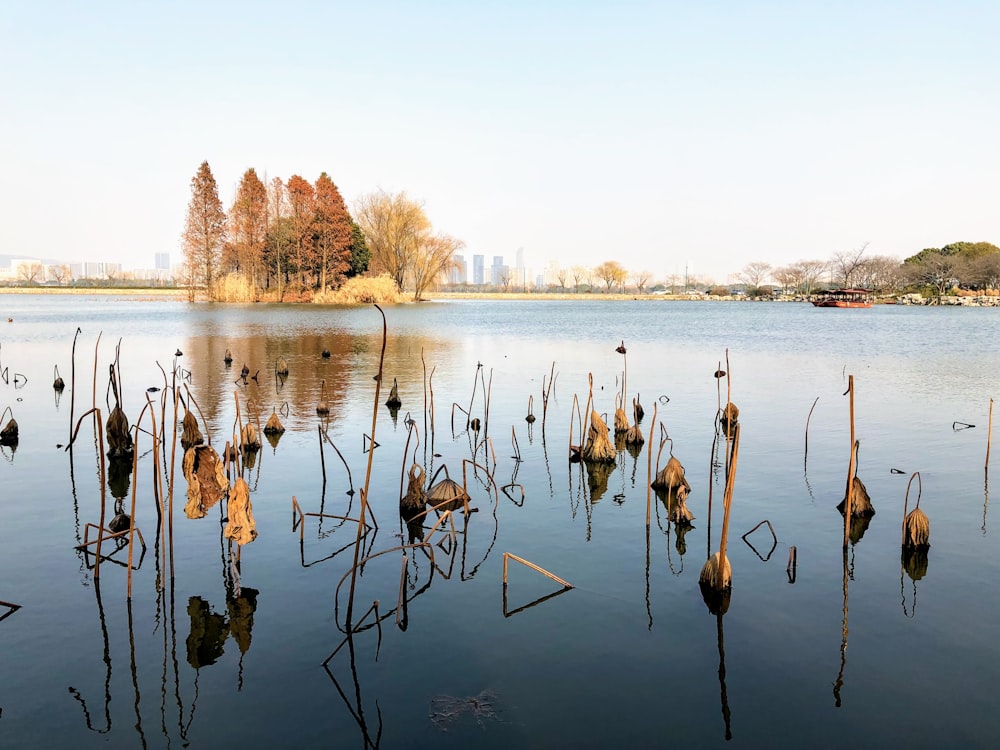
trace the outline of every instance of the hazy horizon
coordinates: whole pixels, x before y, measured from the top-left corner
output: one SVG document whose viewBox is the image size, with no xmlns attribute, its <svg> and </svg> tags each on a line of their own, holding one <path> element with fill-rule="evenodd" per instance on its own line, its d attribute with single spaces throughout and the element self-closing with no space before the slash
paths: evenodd
<svg viewBox="0 0 1000 750">
<path fill-rule="evenodd" d="M 566 267 L 617 260 L 630 271 L 649 270 L 656 279 L 684 273 L 723 281 L 753 260 L 783 265 L 802 259 L 824 259 L 870 242 L 868 253 L 904 258 L 926 247 L 961 241 L 1000 241 L 993 180 L 1000 167 L 997 51 L 991 37 L 1000 20 L 1000 5 L 972 2 L 947 4 L 887 2 L 817 7 L 793 3 L 548 3 L 290 3 L 280 7 L 255 2 L 142 6 L 126 2 L 8 4 L 0 13 L 0 73 L 6 102 L 0 137 L 5 168 L 0 174 L 0 254 L 150 265 L 156 252 L 177 260 L 191 180 L 203 159 L 209 162 L 228 208 L 241 175 L 252 166 L 262 178 L 330 175 L 348 201 L 382 187 L 422 200 L 434 227 L 466 241 L 465 253 L 510 258 L 523 246 L 527 265 L 541 271 L 550 260 Z"/>
</svg>

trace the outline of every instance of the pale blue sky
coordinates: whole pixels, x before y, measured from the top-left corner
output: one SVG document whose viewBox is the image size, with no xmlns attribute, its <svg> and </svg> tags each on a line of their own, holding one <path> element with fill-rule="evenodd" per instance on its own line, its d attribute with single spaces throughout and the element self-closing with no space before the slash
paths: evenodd
<svg viewBox="0 0 1000 750">
<path fill-rule="evenodd" d="M 468 254 L 513 256 L 523 246 L 527 264 L 593 265 L 611 259 L 660 278 L 685 270 L 721 281 L 753 260 L 780 265 L 800 259 L 823 259 L 870 241 L 869 253 L 903 256 L 959 240 L 1000 242 L 1000 3 L 992 2 L 462 2 L 8 2 L 0 5 L 0 254 L 120 261 L 127 266 L 151 266 L 154 252 L 178 254 L 192 175 L 208 159 L 227 207 L 242 173 L 251 166 L 268 177 L 329 173 L 348 201 L 380 187 L 422 200 L 435 227 L 466 241 Z"/>
</svg>

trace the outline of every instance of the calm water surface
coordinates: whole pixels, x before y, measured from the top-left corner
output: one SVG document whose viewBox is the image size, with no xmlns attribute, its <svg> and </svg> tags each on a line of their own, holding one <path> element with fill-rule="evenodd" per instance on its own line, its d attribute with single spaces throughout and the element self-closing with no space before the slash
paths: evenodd
<svg viewBox="0 0 1000 750">
<path fill-rule="evenodd" d="M 368 452 L 383 327 L 375 308 L 217 306 L 134 299 L 0 295 L 0 386 L 0 410 L 9 406 L 21 429 L 17 447 L 0 450 L 0 600 L 21 606 L 0 621 L 0 747 L 25 747 L 655 747 L 684 743 L 697 747 L 993 747 L 1000 727 L 992 691 L 1000 675 L 999 561 L 985 470 L 990 397 L 995 397 L 1000 316 L 990 309 L 882 307 L 867 310 L 819 310 L 800 304 L 623 302 L 454 302 L 386 308 L 388 336 L 373 452 Z M 148 409 L 140 424 L 137 479 L 108 489 L 137 504 L 136 521 L 148 547 L 134 565 L 132 600 L 127 597 L 126 551 L 107 542 L 96 582 L 92 555 L 79 551 L 86 524 L 99 522 L 102 490 L 93 422 L 88 416 L 70 453 L 70 402 L 77 418 L 95 402 L 108 417 L 108 368 L 119 350 L 125 410 L 134 425 L 148 399 L 157 405 L 174 368 L 208 421 L 202 426 L 218 449 L 232 438 L 236 414 L 256 402 L 263 421 L 276 410 L 289 430 L 245 467 L 259 536 L 242 550 L 238 573 L 222 536 L 223 507 L 191 521 L 182 513 L 187 489 L 176 450 L 172 566 L 156 507 L 156 479 L 169 491 L 169 448 L 155 467 Z M 569 442 L 579 442 L 573 396 L 585 403 L 591 374 L 595 407 L 611 420 L 626 363 L 629 398 L 639 394 L 654 464 L 662 433 L 687 471 L 694 528 L 676 530 L 654 495 L 650 533 L 646 529 L 647 453 L 621 453 L 607 478 L 567 461 Z M 728 546 L 734 577 L 731 605 L 722 618 L 708 612 L 697 576 L 721 529 L 721 476 L 712 456 L 718 368 L 727 351 L 742 431 Z M 476 513 L 457 521 L 456 539 L 435 533 L 433 555 L 408 549 L 402 588 L 408 604 L 398 612 L 403 554 L 391 550 L 407 540 L 397 514 L 402 474 L 415 459 L 430 475 L 442 465 L 461 483 L 464 459 L 476 459 L 464 476 Z M 371 511 L 379 527 L 364 540 L 366 562 L 355 593 L 355 622 L 378 600 L 379 629 L 370 614 L 324 669 L 322 662 L 344 642 L 349 583 L 337 588 L 353 565 L 355 523 L 307 516 L 303 540 L 292 526 L 292 496 L 305 512 L 357 517 L 369 458 Z M 849 457 L 848 376 L 855 375 L 859 469 L 878 514 L 844 559 L 839 512 Z M 899 544 L 907 481 L 918 470 L 932 537 L 926 565 L 903 570 Z M 503 553 L 526 558 L 574 584 L 569 591 L 514 562 L 504 599 Z M 75 392 L 52 393 L 53 366 L 70 383 L 76 327 Z M 394 416 L 382 405 L 395 378 L 404 405 Z M 555 384 L 543 425 L 541 389 L 554 364 Z M 487 429 L 466 431 L 468 404 Z M 284 383 L 272 375 L 279 356 L 290 366 Z M 786 571 L 791 545 L 798 550 L 794 583 Z M 317 425 L 342 454 L 351 474 L 328 442 L 322 454 Z M 315 406 L 325 393 L 331 414 L 317 417 Z M 526 424 L 530 396 L 537 422 Z"/>
</svg>

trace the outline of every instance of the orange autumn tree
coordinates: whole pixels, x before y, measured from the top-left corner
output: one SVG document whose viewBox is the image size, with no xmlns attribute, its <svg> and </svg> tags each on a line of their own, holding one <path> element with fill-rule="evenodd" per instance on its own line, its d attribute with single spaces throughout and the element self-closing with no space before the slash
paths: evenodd
<svg viewBox="0 0 1000 750">
<path fill-rule="evenodd" d="M 233 204 L 229 212 L 229 240 L 223 252 L 223 264 L 226 270 L 239 273 L 247 280 L 253 289 L 259 288 L 263 275 L 263 262 L 268 223 L 267 208 L 268 197 L 266 188 L 253 168 L 249 168 L 244 174 L 239 185 Z"/>
<path fill-rule="evenodd" d="M 298 273 L 301 286 L 306 286 L 306 274 L 313 260 L 313 237 L 316 201 L 315 190 L 310 183 L 299 175 L 294 175 L 288 180 L 286 188 L 289 200 L 289 211 L 290 225 L 293 235 L 292 257 L 290 260 L 291 270 Z"/>
<path fill-rule="evenodd" d="M 319 286 L 322 293 L 327 291 L 329 275 L 338 284 L 346 273 L 351 269 L 352 221 L 340 192 L 327 173 L 323 172 L 317 180 L 315 186 L 315 214 L 313 224 L 315 247 L 315 259 L 318 266 Z"/>
<path fill-rule="evenodd" d="M 214 283 L 217 278 L 222 248 L 226 238 L 226 216 L 219 198 L 217 185 L 208 163 L 203 161 L 191 182 L 191 198 L 188 205 L 185 227 L 182 236 L 182 248 L 189 279 L 189 298 L 193 298 L 195 286 L 203 286 L 212 296 Z"/>
</svg>

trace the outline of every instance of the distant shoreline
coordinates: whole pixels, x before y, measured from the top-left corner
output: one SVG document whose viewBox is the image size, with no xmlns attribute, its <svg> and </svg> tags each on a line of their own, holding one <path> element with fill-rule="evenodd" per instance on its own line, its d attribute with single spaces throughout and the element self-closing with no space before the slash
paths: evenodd
<svg viewBox="0 0 1000 750">
<path fill-rule="evenodd" d="M 0 294 L 21 294 L 85 295 L 146 297 L 158 299 L 173 298 L 182 301 L 187 300 L 187 290 L 172 288 L 133 288 L 101 287 L 46 287 L 0 287 Z"/>
<path fill-rule="evenodd" d="M 635 301 L 642 300 L 657 301 L 668 300 L 681 301 L 736 300 L 741 298 L 731 297 L 701 297 L 683 294 L 649 294 L 546 292 L 435 292 L 427 294 L 421 302 L 429 302 L 455 300 L 523 300 L 600 301 Z M 175 299 L 179 301 L 187 301 L 188 290 L 172 288 L 64 287 L 40 286 L 36 287 L 0 287 L 0 294 L 29 294 L 84 295 L 145 297 L 153 299 Z M 412 295 L 404 295 L 404 304 L 413 303 Z M 197 301 L 204 301 L 200 294 Z M 257 304 L 271 304 L 266 301 Z M 286 303 L 291 304 L 311 304 L 307 303 Z"/>
</svg>

